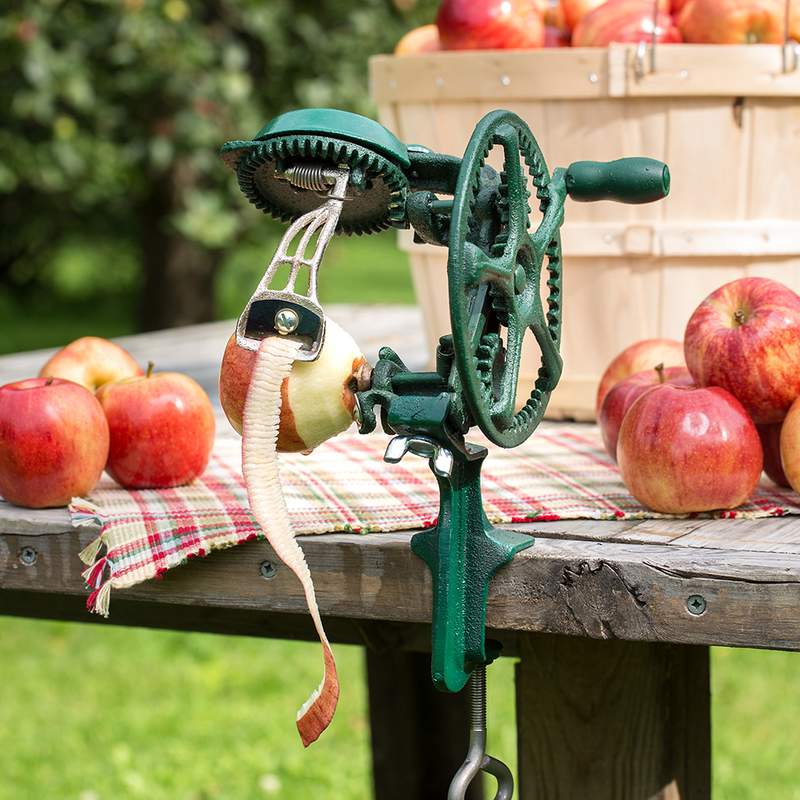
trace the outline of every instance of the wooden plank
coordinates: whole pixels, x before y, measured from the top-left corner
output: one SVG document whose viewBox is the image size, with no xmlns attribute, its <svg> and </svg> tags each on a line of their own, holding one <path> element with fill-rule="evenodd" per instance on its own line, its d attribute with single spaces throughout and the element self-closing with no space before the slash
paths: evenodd
<svg viewBox="0 0 800 800">
<path fill-rule="evenodd" d="M 40 593 L 25 591 L 1 590 L 0 595 L 0 615 L 101 625 L 145 628 L 318 642 L 318 636 L 309 616 L 248 608 L 233 609 L 228 607 L 179 605 L 156 601 L 130 600 L 123 591 L 115 597 L 113 614 L 107 619 L 87 613 L 84 597 L 73 594 Z M 340 644 L 364 645 L 380 652 L 387 651 L 430 653 L 430 625 L 422 623 L 402 623 L 368 620 L 354 620 L 328 615 L 325 619 L 326 631 L 331 641 Z M 516 637 L 492 630 L 492 636 L 503 641 L 503 655 L 512 656 L 516 655 Z"/>
<path fill-rule="evenodd" d="M 726 520 L 707 520 L 673 540 L 682 547 L 714 548 L 727 553 L 733 551 L 744 551 L 800 554 L 800 519 L 791 516 L 783 518 L 766 520 L 760 519 L 736 520 L 733 525 L 725 525 Z"/>
<path fill-rule="evenodd" d="M 496 107 L 505 107 L 515 100 L 579 100 L 609 98 L 706 97 L 779 97 L 792 98 L 800 96 L 800 71 L 783 72 L 781 66 L 781 47 L 776 45 L 658 45 L 656 72 L 636 76 L 634 44 L 613 44 L 608 48 L 579 48 L 518 51 L 481 51 L 432 53 L 410 57 L 375 56 L 370 61 L 370 83 L 372 99 L 379 105 L 442 101 L 492 101 Z"/>
<path fill-rule="evenodd" d="M 506 632 L 553 632 L 594 638 L 800 649 L 800 556 L 766 552 L 730 552 L 664 545 L 625 544 L 541 538 L 494 577 L 488 599 L 488 626 Z M 322 614 L 338 617 L 428 623 L 431 612 L 431 581 L 426 566 L 409 550 L 410 533 L 366 535 L 342 534 L 302 537 L 302 544 L 313 575 Z M 259 567 L 263 560 L 277 561 L 266 544 L 251 542 L 175 569 L 159 580 L 112 592 L 112 615 L 116 598 L 161 603 L 165 609 L 177 605 L 306 614 L 305 599 L 298 581 L 280 564 L 273 580 L 263 580 Z M 54 595 L 86 596 L 76 554 L 92 535 L 78 531 L 46 536 L 0 535 L 0 591 L 23 591 Z M 691 614 L 687 605 L 695 595 L 704 598 L 705 614 Z M 20 557 L 25 546 L 36 550 L 35 563 L 27 567 Z"/>
<path fill-rule="evenodd" d="M 514 99 L 573 97 L 589 98 L 602 96 L 607 93 L 607 53 L 598 48 L 566 51 L 537 52 L 485 51 L 436 53 L 404 58 L 377 55 L 370 59 L 370 81 L 372 98 L 379 104 L 434 101 L 441 100 L 490 100 L 498 107 L 504 107 Z"/>
<path fill-rule="evenodd" d="M 436 691 L 430 679 L 430 658 L 425 654 L 366 648 L 366 654 L 374 791 L 374 800 L 440 800 L 446 796 L 451 779 L 463 761 L 467 751 L 469 724 L 467 693 L 449 694 Z M 484 795 L 480 781 L 474 781 L 467 794 L 467 800 L 483 800 Z"/>
<path fill-rule="evenodd" d="M 587 639 L 539 636 L 521 639 L 521 660 L 516 669 L 516 682 L 520 800 L 591 798 L 595 800 L 705 800 L 710 797 L 710 707 L 708 647 L 619 642 L 598 642 Z"/>
</svg>

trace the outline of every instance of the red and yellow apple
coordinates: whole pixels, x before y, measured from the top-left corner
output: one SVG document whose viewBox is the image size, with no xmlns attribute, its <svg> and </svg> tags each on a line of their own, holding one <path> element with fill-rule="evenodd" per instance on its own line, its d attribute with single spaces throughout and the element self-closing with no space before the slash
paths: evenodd
<svg viewBox="0 0 800 800">
<path fill-rule="evenodd" d="M 783 3 L 775 0 L 688 0 L 682 8 L 678 17 L 678 25 L 685 41 L 693 43 L 722 44 L 748 44 L 752 43 L 779 44 L 784 41 L 783 20 Z"/>
<path fill-rule="evenodd" d="M 544 38 L 544 24 L 541 6 L 534 0 L 444 0 L 439 9 L 436 22 L 438 27 L 442 48 L 446 50 L 491 49 L 522 49 L 543 47 Z"/>
<path fill-rule="evenodd" d="M 76 496 L 88 494 L 98 481 L 105 465 L 109 450 L 109 428 L 101 406 L 93 394 L 84 387 L 72 382 L 55 378 L 33 378 L 0 386 L 0 494 L 8 501 L 17 505 L 33 508 L 65 506 Z"/>
<path fill-rule="evenodd" d="M 104 384 L 109 382 L 142 375 L 142 369 L 128 352 L 118 345 L 108 340 L 93 336 L 84 336 L 67 345 L 52 356 L 40 370 L 39 377 L 53 377 L 73 381 L 94 392 Z"/>
<path fill-rule="evenodd" d="M 654 37 L 659 43 L 677 43 L 684 41 L 668 10 L 660 10 L 654 25 L 652 4 L 643 0 L 609 0 L 583 16 L 572 33 L 572 47 L 605 47 L 613 42 L 627 42 L 652 41 Z"/>
<path fill-rule="evenodd" d="M 798 399 L 791 406 L 782 424 L 779 437 L 780 461 L 786 483 L 781 485 L 788 485 L 796 492 L 800 492 L 800 399 Z"/>
<path fill-rule="evenodd" d="M 281 388 L 280 424 L 277 450 L 287 452 L 309 451 L 324 441 L 341 432 L 352 424 L 355 405 L 355 390 L 366 388 L 370 370 L 367 361 L 352 337 L 328 317 L 324 344 L 316 361 L 296 361 Z M 237 432 L 242 433 L 244 407 L 257 352 L 238 347 L 234 336 L 230 336 L 221 365 L 219 385 L 220 401 L 227 418 Z"/>
<path fill-rule="evenodd" d="M 686 363 L 698 386 L 720 386 L 732 393 L 745 407 L 757 424 L 780 422 L 800 392 L 800 297 L 786 286 L 770 279 L 753 277 L 739 279 L 724 285 L 708 296 L 698 307 L 689 319 L 684 338 Z"/>
<path fill-rule="evenodd" d="M 657 512 L 679 514 L 734 508 L 746 501 L 758 483 L 763 464 L 762 450 L 757 430 L 742 405 L 727 391 L 718 387 L 700 388 L 679 387 L 666 384 L 651 389 L 633 403 L 622 422 L 617 448 L 618 465 L 624 482 L 633 496 L 644 505 Z"/>
<path fill-rule="evenodd" d="M 598 386 L 596 401 L 596 413 L 598 415 L 604 399 L 610 389 L 621 380 L 641 371 L 653 369 L 661 363 L 664 367 L 685 366 L 684 357 L 684 349 L 682 343 L 672 339 L 648 339 L 636 342 L 626 348 L 611 361 L 602 376 Z"/>
<path fill-rule="evenodd" d="M 772 423 L 774 424 L 756 425 L 761 440 L 764 457 L 764 471 L 771 480 L 778 485 L 787 488 L 791 487 L 782 466 L 780 447 L 780 440 L 782 423 Z"/>
<path fill-rule="evenodd" d="M 97 397 L 108 420 L 110 443 L 106 470 L 122 487 L 135 489 L 172 487 L 187 484 L 202 474 L 208 463 L 213 446 L 215 429 L 214 412 L 210 401 L 203 388 L 187 375 L 173 372 L 153 373 L 150 368 L 145 376 L 129 378 L 106 384 L 98 390 Z"/>
<path fill-rule="evenodd" d="M 607 1 L 605 0 L 560 0 L 558 5 L 559 13 L 558 18 L 565 30 L 571 33 L 583 17 Z"/>
<path fill-rule="evenodd" d="M 685 367 L 665 367 L 659 363 L 655 368 L 636 373 L 615 384 L 605 397 L 598 416 L 598 422 L 606 451 L 612 459 L 616 460 L 617 442 L 620 428 L 627 412 L 632 405 L 641 395 L 655 387 L 664 384 L 679 386 L 693 386 L 693 379 Z"/>
<path fill-rule="evenodd" d="M 420 53 L 425 53 L 434 52 L 440 50 L 441 46 L 438 27 L 434 24 L 428 24 L 413 29 L 405 34 L 398 42 L 394 50 L 394 54 L 398 56 L 412 55 Z"/>
</svg>

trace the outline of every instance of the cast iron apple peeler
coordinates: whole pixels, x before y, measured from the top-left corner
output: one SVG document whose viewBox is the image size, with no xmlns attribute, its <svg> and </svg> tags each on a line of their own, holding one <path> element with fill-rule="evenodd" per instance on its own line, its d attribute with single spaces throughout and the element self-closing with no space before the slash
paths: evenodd
<svg viewBox="0 0 800 800">
<path fill-rule="evenodd" d="M 481 502 L 480 471 L 489 450 L 464 438 L 476 426 L 492 444 L 508 448 L 524 443 L 539 424 L 561 373 L 562 259 L 560 236 L 565 200 L 649 203 L 667 196 L 670 172 L 662 162 L 645 158 L 628 158 L 606 163 L 583 161 L 550 172 L 528 124 L 510 111 L 491 111 L 477 124 L 462 158 L 436 153 L 421 145 L 405 145 L 380 124 L 364 117 L 332 109 L 304 109 L 281 115 L 264 127 L 253 140 L 227 143 L 221 155 L 235 171 L 242 191 L 258 208 L 292 223 L 236 327 L 240 345 L 255 349 L 260 339 L 273 333 L 301 340 L 304 360 L 315 360 L 324 340 L 324 314 L 316 297 L 317 273 L 327 244 L 334 233 L 370 233 L 390 227 L 413 229 L 416 241 L 448 247 L 447 269 L 451 332 L 440 340 L 432 372 L 410 371 L 392 349 L 381 348 L 369 388 L 357 393 L 356 422 L 361 433 L 374 432 L 379 418 L 384 431 L 393 435 L 384 460 L 395 463 L 409 453 L 427 459 L 441 491 L 437 527 L 412 536 L 411 548 L 430 568 L 433 586 L 432 680 L 438 690 L 457 693 L 470 681 L 471 721 L 469 753 L 451 784 L 447 800 L 463 800 L 469 784 L 483 770 L 499 781 L 495 800 L 510 800 L 514 782 L 508 767 L 485 753 L 485 668 L 499 653 L 499 646 L 485 637 L 488 586 L 493 573 L 534 542 L 533 537 L 492 527 Z M 538 375 L 521 408 L 517 403 L 522 342 L 530 332 L 542 356 Z M 271 287 L 279 265 L 290 264 L 290 281 L 280 290 Z M 296 281 L 300 267 L 309 269 L 309 292 L 297 292 Z M 485 162 L 494 147 L 501 151 L 503 165 L 500 172 Z M 531 231 L 531 194 L 538 204 L 537 223 Z M 305 256 L 316 233 L 318 237 L 311 257 Z M 290 245 L 296 237 L 300 242 L 291 256 Z"/>
</svg>

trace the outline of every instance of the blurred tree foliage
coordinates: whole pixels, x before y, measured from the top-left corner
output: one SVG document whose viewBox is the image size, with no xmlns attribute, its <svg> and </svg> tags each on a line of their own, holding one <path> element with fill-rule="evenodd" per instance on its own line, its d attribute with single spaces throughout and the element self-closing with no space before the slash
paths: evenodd
<svg viewBox="0 0 800 800">
<path fill-rule="evenodd" d="M 41 283 L 55 251 L 76 237 L 87 246 L 112 253 L 97 284 L 112 285 L 117 265 L 113 252 L 137 252 L 140 272 L 140 326 L 145 329 L 199 321 L 213 318 L 213 283 L 224 252 L 258 223 L 216 154 L 222 141 L 253 135 L 267 119 L 289 108 L 306 105 L 332 105 L 372 114 L 367 92 L 367 58 L 375 52 L 389 52 L 405 30 L 434 18 L 436 2 L 400 0 L 18 0 L 0 14 L 0 215 L 5 233 L 0 238 L 0 285 L 35 287 Z"/>
</svg>

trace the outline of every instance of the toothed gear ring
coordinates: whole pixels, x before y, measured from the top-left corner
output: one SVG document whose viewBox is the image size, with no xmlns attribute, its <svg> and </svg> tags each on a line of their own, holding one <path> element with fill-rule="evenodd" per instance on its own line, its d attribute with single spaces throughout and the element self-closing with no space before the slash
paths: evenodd
<svg viewBox="0 0 800 800">
<path fill-rule="evenodd" d="M 379 123 L 356 114 L 330 109 L 306 109 L 281 115 L 266 125 L 252 141 L 232 141 L 223 146 L 221 155 L 228 165 L 235 170 L 241 190 L 253 205 L 281 221 L 294 220 L 319 206 L 321 193 L 278 178 L 293 168 L 346 167 L 351 171 L 346 195 L 336 233 L 361 235 L 393 227 L 405 227 L 405 203 L 408 190 L 408 181 L 404 172 L 410 163 L 406 147 Z"/>
</svg>

